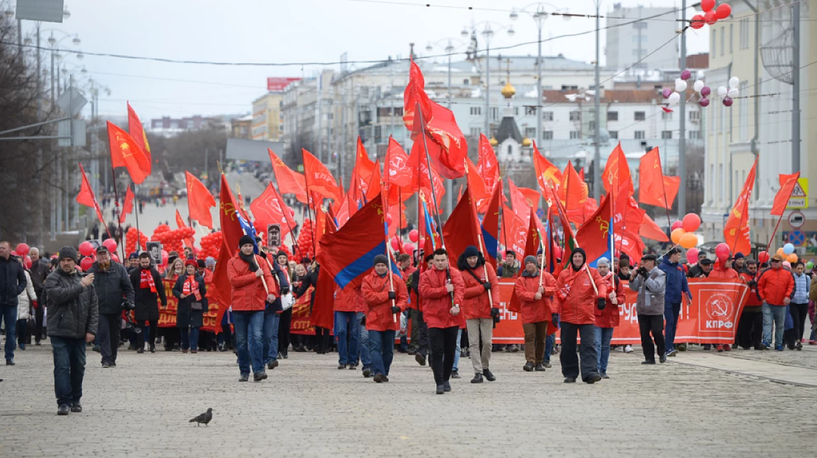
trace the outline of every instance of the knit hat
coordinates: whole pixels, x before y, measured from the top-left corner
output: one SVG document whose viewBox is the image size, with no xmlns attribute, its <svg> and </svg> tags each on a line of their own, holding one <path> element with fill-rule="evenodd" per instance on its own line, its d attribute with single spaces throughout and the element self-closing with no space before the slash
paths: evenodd
<svg viewBox="0 0 817 458">
<path fill-rule="evenodd" d="M 128 259 L 138 259 L 139 255 L 135 252 L 133 252 L 129 254 Z"/>
<path fill-rule="evenodd" d="M 605 266 L 609 267 L 610 263 L 610 261 L 605 257 L 601 257 L 603 258 L 599 258 L 597 262 L 597 267 Z"/>
<path fill-rule="evenodd" d="M 201 259 L 198 259 L 197 262 L 197 267 L 200 268 L 205 268 L 206 266 L 205 261 Z"/>
<path fill-rule="evenodd" d="M 470 245 L 465 249 L 465 250 L 463 254 L 465 258 L 473 257 L 475 256 L 479 256 L 479 251 L 476 246 Z"/>
<path fill-rule="evenodd" d="M 587 257 L 586 253 L 581 247 L 577 247 L 572 250 L 569 260 L 569 261 L 572 266 L 573 262 L 573 260 L 572 262 L 573 257 L 576 253 L 580 253 L 582 255 L 583 259 L 582 264 L 579 268 L 580 270 L 585 263 L 586 263 Z"/>
<path fill-rule="evenodd" d="M 381 254 L 378 254 L 374 259 L 373 263 L 373 267 L 379 264 L 388 264 L 388 259 L 385 255 Z"/>
<path fill-rule="evenodd" d="M 205 266 L 215 266 L 216 262 L 215 258 L 208 256 L 205 260 Z"/>
<path fill-rule="evenodd" d="M 198 265 L 196 261 L 192 259 L 187 259 L 184 264 L 185 268 L 188 266 L 193 266 L 195 270 L 196 269 L 198 268 Z"/>
<path fill-rule="evenodd" d="M 239 249 L 245 245 L 247 244 L 254 245 L 254 240 L 251 236 L 247 235 L 243 235 L 239 240 L 238 247 Z"/>
<path fill-rule="evenodd" d="M 527 256 L 526 256 L 524 260 L 524 264 L 526 265 L 529 263 L 533 263 L 533 264 L 538 266 L 537 258 L 535 256 L 529 255 Z"/>
<path fill-rule="evenodd" d="M 63 246 L 59 251 L 59 260 L 65 259 L 67 258 L 77 262 L 78 253 L 76 249 L 70 246 Z"/>
<path fill-rule="evenodd" d="M 745 255 L 743 253 L 739 252 L 737 252 L 734 257 L 735 260 L 745 258 Z"/>
<path fill-rule="evenodd" d="M 276 256 L 276 259 L 282 256 L 286 258 L 288 261 L 288 255 L 283 251 L 279 251 Z"/>
</svg>

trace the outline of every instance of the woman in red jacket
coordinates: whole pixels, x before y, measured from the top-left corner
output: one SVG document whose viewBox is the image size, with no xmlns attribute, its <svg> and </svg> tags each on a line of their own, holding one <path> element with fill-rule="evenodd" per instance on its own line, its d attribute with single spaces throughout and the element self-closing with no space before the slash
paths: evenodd
<svg viewBox="0 0 817 458">
<path fill-rule="evenodd" d="M 595 314 L 595 346 L 598 357 L 598 369 L 600 374 L 603 379 L 609 379 L 606 370 L 607 370 L 610 351 L 610 344 L 614 330 L 619 324 L 619 305 L 624 304 L 625 300 L 625 294 L 623 286 L 618 276 L 614 275 L 610 268 L 610 262 L 607 258 L 601 257 L 597 263 L 597 268 L 598 272 L 605 284 L 609 293 L 606 299 L 606 307 L 602 310 L 596 309 Z"/>
<path fill-rule="evenodd" d="M 543 362 L 548 326 L 552 321 L 553 312 L 551 304 L 551 298 L 557 291 L 557 285 L 555 280 L 549 273 L 540 271 L 536 256 L 527 256 L 524 260 L 524 269 L 515 284 L 515 293 L 520 302 L 520 309 L 525 337 L 525 356 L 527 361 L 522 370 L 529 371 L 546 371 Z"/>
<path fill-rule="evenodd" d="M 492 334 L 495 317 L 499 315 L 500 294 L 498 281 L 494 269 L 490 264 L 486 264 L 483 256 L 475 246 L 471 245 L 467 247 L 458 260 L 458 268 L 462 275 L 464 286 L 463 312 L 467 327 L 470 352 L 475 375 L 470 383 L 483 383 L 483 377 L 491 381 L 496 380 L 489 368 L 492 346 Z M 480 339 L 483 344 L 480 349 Z"/>
<path fill-rule="evenodd" d="M 374 261 L 374 270 L 363 279 L 361 290 L 367 308 L 366 319 L 373 371 L 375 374 L 374 379 L 375 383 L 389 382 L 388 376 L 393 357 L 395 333 L 399 328 L 399 320 L 395 320 L 395 315 L 399 315 L 406 308 L 408 295 L 405 285 L 401 277 L 390 272 L 388 268 L 388 260 L 385 255 L 376 255 Z"/>
<path fill-rule="evenodd" d="M 576 354 L 577 334 L 581 334 L 581 375 L 584 382 L 591 384 L 601 380 L 598 370 L 598 359 L 595 347 L 595 307 L 603 310 L 606 306 L 607 288 L 597 270 L 586 265 L 586 255 L 583 249 L 575 248 L 571 254 L 569 267 L 561 272 L 557 281 L 558 292 L 557 297 L 560 313 L 562 349 L 560 357 L 565 383 L 575 383 L 579 373 L 579 361 Z"/>
<path fill-rule="evenodd" d="M 460 308 L 463 301 L 464 285 L 460 272 L 449 266 L 448 255 L 445 249 L 439 248 L 433 254 L 433 268 L 426 271 L 420 276 L 419 292 L 422 303 L 423 317 L 427 324 L 431 349 L 431 366 L 433 370 L 436 384 L 436 394 L 442 394 L 451 390 L 449 382 L 453 368 L 456 345 L 460 322 Z"/>
</svg>

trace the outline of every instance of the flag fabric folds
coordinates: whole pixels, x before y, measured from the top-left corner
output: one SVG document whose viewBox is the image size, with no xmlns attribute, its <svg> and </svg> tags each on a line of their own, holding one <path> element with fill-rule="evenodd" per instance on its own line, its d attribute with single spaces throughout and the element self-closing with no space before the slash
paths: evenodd
<svg viewBox="0 0 817 458">
<path fill-rule="evenodd" d="M 551 182 L 558 194 L 563 180 L 562 172 L 539 152 L 534 141 L 533 146 L 533 161 L 538 185 L 543 195 L 546 195 L 550 192 Z"/>
<path fill-rule="evenodd" d="M 320 195 L 326 198 L 332 199 L 338 202 L 342 196 L 338 189 L 338 186 L 334 178 L 325 165 L 307 150 L 302 149 L 305 184 L 309 191 Z"/>
<path fill-rule="evenodd" d="M 614 256 L 611 251 L 612 242 L 614 238 L 613 231 L 614 231 L 612 201 L 611 194 L 607 194 L 602 198 L 602 202 L 598 209 L 587 220 L 578 230 L 576 234 L 576 239 L 579 244 L 586 252 L 586 258 L 590 266 L 594 267 L 598 259 L 603 256 L 608 258 L 608 260 L 613 260 Z"/>
<path fill-rule="evenodd" d="M 495 186 L 487 207 L 481 226 L 483 242 L 485 246 L 485 257 L 486 261 L 492 264 L 495 269 L 497 268 L 498 245 L 499 235 L 499 212 L 500 198 L 502 189 L 501 182 L 499 186 Z"/>
<path fill-rule="evenodd" d="M 215 206 L 215 199 L 205 185 L 187 170 L 185 173 L 188 199 L 188 207 L 189 217 L 212 230 L 213 226 L 212 217 L 210 209 Z"/>
<path fill-rule="evenodd" d="M 238 249 L 238 244 L 239 240 L 245 233 L 241 220 L 243 219 L 236 204 L 234 197 L 224 174 L 221 174 L 219 214 L 223 241 L 229 253 L 228 258 L 233 256 Z"/>
<path fill-rule="evenodd" d="M 149 167 L 152 166 L 152 157 L 149 143 L 146 134 L 139 118 L 135 111 L 128 102 L 127 104 L 128 112 L 128 133 L 142 150 L 145 155 Z M 148 168 L 147 172 L 148 176 L 151 172 L 151 168 Z"/>
<path fill-rule="evenodd" d="M 278 225 L 280 229 L 280 237 L 282 241 L 290 231 L 291 226 L 288 220 L 291 216 L 291 211 L 276 190 L 271 182 L 270 182 L 264 192 L 250 203 L 250 209 L 255 220 L 254 223 L 256 230 L 266 232 L 269 225 Z"/>
<path fill-rule="evenodd" d="M 76 201 L 80 204 L 94 208 L 102 227 L 107 227 L 101 209 L 90 185 L 83 167 L 81 163 L 79 165 L 82 177 L 81 188 L 79 193 L 76 198 Z"/>
<path fill-rule="evenodd" d="M 788 175 L 784 174 L 780 174 L 779 177 L 780 188 L 775 197 L 773 205 L 770 213 L 771 215 L 782 216 L 785 211 L 794 188 L 797 183 L 800 176 L 800 172 Z"/>
<path fill-rule="evenodd" d="M 738 252 L 747 253 L 751 252 L 751 243 L 748 213 L 749 207 L 749 203 L 753 190 L 755 179 L 757 160 L 756 159 L 748 175 L 741 191 L 730 213 L 724 228 L 724 240 L 729 246 L 733 254 Z"/>
<path fill-rule="evenodd" d="M 500 182 L 500 168 L 493 148 L 488 139 L 484 134 L 480 134 L 478 152 L 478 157 L 477 170 L 480 176 L 484 181 L 487 192 L 491 193 L 496 185 Z"/>
<path fill-rule="evenodd" d="M 133 210 L 133 206 L 134 194 L 131 186 L 128 186 L 126 193 L 125 199 L 123 205 L 122 211 L 119 218 L 119 223 L 124 225 L 127 215 Z"/>
<path fill-rule="evenodd" d="M 671 209 L 680 185 L 680 177 L 663 176 L 659 149 L 656 147 L 646 154 L 640 160 L 639 173 L 639 202 L 643 204 L 656 206 L 668 209 Z"/>
<path fill-rule="evenodd" d="M 462 197 L 451 213 L 443 227 L 443 237 L 446 242 L 446 250 L 448 251 L 449 263 L 456 268 L 458 258 L 470 244 L 480 249 L 480 245 L 481 230 L 475 209 L 472 199 L 470 186 L 465 189 Z"/>
<path fill-rule="evenodd" d="M 107 125 L 110 151 L 112 162 L 112 167 L 126 167 L 129 174 L 134 183 L 141 184 L 151 172 L 151 164 L 148 158 L 133 138 L 126 132 L 108 120 Z"/>
<path fill-rule="evenodd" d="M 304 175 L 293 171 L 269 148 L 268 152 L 277 183 L 281 194 L 293 194 L 300 203 L 307 204 L 307 198 Z"/>
<path fill-rule="evenodd" d="M 630 169 L 619 142 L 608 158 L 605 168 L 602 174 L 602 179 L 605 190 L 609 193 L 614 193 L 615 195 L 624 194 L 633 194 L 634 191 Z"/>
</svg>

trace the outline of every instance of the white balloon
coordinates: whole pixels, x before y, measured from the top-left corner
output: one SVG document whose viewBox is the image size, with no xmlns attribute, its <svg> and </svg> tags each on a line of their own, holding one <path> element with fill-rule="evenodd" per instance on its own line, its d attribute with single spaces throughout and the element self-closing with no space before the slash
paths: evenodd
<svg viewBox="0 0 817 458">
<path fill-rule="evenodd" d="M 734 76 L 730 78 L 729 82 L 729 86 L 731 89 L 735 89 L 739 87 L 740 81 L 738 77 Z"/>
<path fill-rule="evenodd" d="M 696 92 L 700 92 L 701 90 L 704 86 L 704 82 L 702 80 L 698 80 L 694 83 L 693 87 Z"/>
<path fill-rule="evenodd" d="M 679 79 L 678 78 L 675 82 L 675 88 L 677 92 L 684 92 L 687 88 L 687 82 L 683 80 Z"/>
<path fill-rule="evenodd" d="M 673 106 L 677 105 L 679 103 L 680 99 L 680 94 L 677 92 L 673 92 L 668 99 L 669 104 Z"/>
<path fill-rule="evenodd" d="M 734 99 L 735 98 L 739 95 L 739 90 L 735 88 L 731 88 L 733 89 L 729 89 L 728 94 L 729 97 Z"/>
<path fill-rule="evenodd" d="M 724 86 L 720 86 L 718 89 L 718 95 L 721 97 L 723 97 L 727 95 L 728 93 L 728 91 L 726 87 Z"/>
</svg>

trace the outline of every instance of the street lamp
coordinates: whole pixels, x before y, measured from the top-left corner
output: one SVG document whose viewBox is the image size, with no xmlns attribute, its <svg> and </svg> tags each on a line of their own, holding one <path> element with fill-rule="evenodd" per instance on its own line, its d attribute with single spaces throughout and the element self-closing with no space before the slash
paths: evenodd
<svg viewBox="0 0 817 458">
<path fill-rule="evenodd" d="M 486 56 L 485 60 L 486 64 L 485 109 L 485 136 L 491 138 L 490 127 L 490 43 L 495 34 L 492 25 L 498 30 L 506 30 L 509 37 L 513 36 L 515 32 L 512 26 L 505 26 L 496 22 L 490 21 L 484 21 L 472 25 L 472 30 L 471 34 L 475 34 L 478 27 L 484 27 L 480 33 L 484 37 L 486 45 Z M 466 26 L 461 33 L 462 37 L 466 37 L 470 34 Z"/>
<path fill-rule="evenodd" d="M 60 43 L 71 37 L 73 45 L 78 46 L 81 44 L 81 40 L 77 34 L 70 34 L 58 29 L 44 29 L 41 31 L 51 31 L 48 41 L 51 51 L 51 96 L 52 104 L 55 100 L 56 94 L 54 89 L 55 77 L 59 78 L 59 72 L 55 72 L 55 59 L 59 59 L 62 57 L 56 51 Z M 58 39 L 54 36 L 54 32 L 63 34 L 62 38 Z M 77 58 L 82 59 L 82 56 Z M 59 83 L 56 87 L 59 88 Z"/>
</svg>

